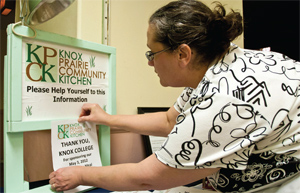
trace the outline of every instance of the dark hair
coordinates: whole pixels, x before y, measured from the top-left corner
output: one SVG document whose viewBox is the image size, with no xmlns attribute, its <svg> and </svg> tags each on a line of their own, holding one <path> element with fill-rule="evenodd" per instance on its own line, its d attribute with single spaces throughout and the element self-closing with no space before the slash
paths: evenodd
<svg viewBox="0 0 300 193">
<path fill-rule="evenodd" d="M 216 4 L 214 11 L 201 2 L 194 0 L 180 0 L 178 1 L 173 1 L 159 9 L 150 17 L 149 24 L 153 24 L 156 28 L 155 33 L 155 40 L 167 46 L 170 46 L 174 51 L 180 44 L 187 44 L 196 51 L 199 55 L 200 62 L 210 64 L 216 57 L 220 57 L 230 45 L 231 40 L 232 41 L 241 34 L 243 30 L 242 23 L 242 17 L 239 12 L 233 11 L 227 15 L 224 6 L 219 2 L 212 2 Z"/>
</svg>

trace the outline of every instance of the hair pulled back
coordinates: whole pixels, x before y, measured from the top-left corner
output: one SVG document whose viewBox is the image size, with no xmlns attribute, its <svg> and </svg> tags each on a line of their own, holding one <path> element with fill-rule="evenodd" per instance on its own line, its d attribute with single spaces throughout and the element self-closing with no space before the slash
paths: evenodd
<svg viewBox="0 0 300 193">
<path fill-rule="evenodd" d="M 217 57 L 221 56 L 230 45 L 231 40 L 232 41 L 241 34 L 243 30 L 242 23 L 242 17 L 239 12 L 232 11 L 227 16 L 224 6 L 219 2 L 214 2 L 217 6 L 212 10 L 200 1 L 192 0 L 180 0 L 178 1 L 174 1 L 157 10 L 149 19 L 149 24 L 153 24 L 156 28 L 155 33 L 156 41 L 160 42 L 165 45 L 171 47 L 174 51 L 180 44 L 187 44 L 197 52 L 201 63 L 210 63 Z"/>
</svg>

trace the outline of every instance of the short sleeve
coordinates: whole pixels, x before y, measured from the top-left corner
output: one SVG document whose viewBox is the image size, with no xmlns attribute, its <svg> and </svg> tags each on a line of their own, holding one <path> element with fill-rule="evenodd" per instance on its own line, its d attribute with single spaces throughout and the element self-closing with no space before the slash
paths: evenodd
<svg viewBox="0 0 300 193">
<path fill-rule="evenodd" d="M 182 112 L 186 103 L 188 102 L 193 91 L 193 89 L 188 87 L 186 87 L 180 95 L 174 105 L 175 110 L 179 112 Z"/>
</svg>

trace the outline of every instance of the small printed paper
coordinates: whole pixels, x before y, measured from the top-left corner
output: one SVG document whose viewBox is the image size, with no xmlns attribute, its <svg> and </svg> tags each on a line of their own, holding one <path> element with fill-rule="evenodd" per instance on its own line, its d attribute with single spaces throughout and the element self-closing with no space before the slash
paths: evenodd
<svg viewBox="0 0 300 193">
<path fill-rule="evenodd" d="M 56 170 L 60 168 L 72 166 L 102 166 L 99 150 L 96 128 L 96 124 L 88 122 L 80 123 L 76 120 L 61 120 L 59 121 L 52 121 L 51 130 L 52 155 L 53 163 L 53 169 Z M 78 192 L 93 187 L 87 186 L 78 186 L 77 188 L 64 192 Z"/>
</svg>

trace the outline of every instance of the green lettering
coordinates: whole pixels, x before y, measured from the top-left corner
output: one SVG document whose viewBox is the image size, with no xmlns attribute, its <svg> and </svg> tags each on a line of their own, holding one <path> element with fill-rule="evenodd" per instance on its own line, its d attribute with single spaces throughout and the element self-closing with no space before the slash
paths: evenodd
<svg viewBox="0 0 300 193">
<path fill-rule="evenodd" d="M 37 54 L 35 53 L 34 52 L 38 50 L 38 49 L 42 47 L 42 46 L 37 45 L 37 46 L 32 52 L 31 49 L 32 44 L 27 43 L 28 47 L 28 51 L 27 60 L 26 62 L 32 62 L 31 58 L 31 54 L 32 56 L 33 54 L 36 59 L 38 63 L 42 64 L 42 63 L 39 58 Z"/>
<path fill-rule="evenodd" d="M 47 74 L 53 83 L 54 81 L 55 83 L 55 81 L 52 75 L 49 71 L 54 67 L 56 66 L 54 65 L 50 65 L 50 69 L 49 67 L 46 71 L 46 64 L 42 64 L 43 68 L 42 66 L 42 80 L 40 81 L 45 82 L 46 82 L 46 76 L 45 75 Z"/>
</svg>

